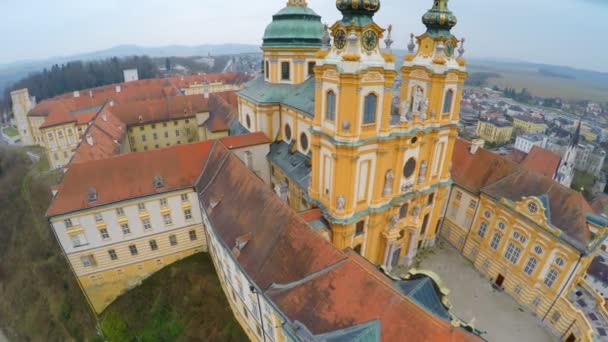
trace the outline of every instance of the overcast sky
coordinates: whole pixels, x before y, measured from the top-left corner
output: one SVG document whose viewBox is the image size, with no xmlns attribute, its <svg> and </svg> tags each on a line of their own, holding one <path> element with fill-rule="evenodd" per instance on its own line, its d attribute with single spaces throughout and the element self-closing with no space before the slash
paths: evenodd
<svg viewBox="0 0 608 342">
<path fill-rule="evenodd" d="M 260 44 L 265 26 L 270 22 L 272 15 L 285 5 L 286 0 L 102 0 L 92 1 L 70 0 L 0 0 L 0 63 L 29 59 L 37 59 L 100 50 L 123 44 L 134 44 L 146 46 L 157 46 L 173 44 L 191 45 L 225 43 Z M 451 0 L 449 5 L 460 21 L 453 31 L 457 36 L 467 38 L 467 56 L 506 58 L 608 71 L 608 39 L 608 0 Z M 425 32 L 420 17 L 431 5 L 433 0 L 381 0 L 382 8 L 375 19 L 382 26 L 393 24 L 397 48 L 405 48 L 410 31 L 419 34 Z M 331 24 L 340 17 L 333 0 L 309 0 L 309 6 L 323 16 L 323 20 Z"/>
</svg>

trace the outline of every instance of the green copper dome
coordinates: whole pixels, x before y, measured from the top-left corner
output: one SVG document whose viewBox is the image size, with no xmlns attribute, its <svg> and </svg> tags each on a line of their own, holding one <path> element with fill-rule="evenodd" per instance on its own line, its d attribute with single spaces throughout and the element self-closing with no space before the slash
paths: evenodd
<svg viewBox="0 0 608 342">
<path fill-rule="evenodd" d="M 427 33 L 428 33 L 434 36 L 440 36 L 451 37 L 450 31 L 457 23 L 457 17 L 448 9 L 447 0 L 435 0 L 432 8 L 426 12 L 422 18 L 422 21 L 427 28 Z"/>
<path fill-rule="evenodd" d="M 374 15 L 380 8 L 380 0 L 336 0 L 336 6 L 338 10 L 342 12 L 343 16 L 342 23 L 348 25 L 353 23 L 359 26 L 364 26 L 370 24 Z"/>
<path fill-rule="evenodd" d="M 305 5 L 290 5 L 288 2 L 288 6 L 283 9 L 273 16 L 273 22 L 267 26 L 263 39 L 263 47 L 268 48 L 276 47 L 281 48 L 281 47 L 290 48 L 294 47 L 321 48 L 323 34 L 325 29 L 321 21 L 321 17 Z"/>
</svg>

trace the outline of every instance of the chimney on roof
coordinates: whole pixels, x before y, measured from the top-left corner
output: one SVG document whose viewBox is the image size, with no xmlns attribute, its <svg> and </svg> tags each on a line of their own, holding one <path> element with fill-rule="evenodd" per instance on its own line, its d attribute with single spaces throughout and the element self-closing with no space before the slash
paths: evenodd
<svg viewBox="0 0 608 342">
<path fill-rule="evenodd" d="M 86 136 L 86 140 L 87 144 L 90 144 L 88 145 L 92 146 L 94 145 L 94 141 L 92 136 L 90 135 L 92 134 L 87 134 Z"/>
<path fill-rule="evenodd" d="M 204 93 L 204 98 L 207 99 L 209 99 L 209 95 L 210 96 L 208 91 L 206 89 Z"/>
<path fill-rule="evenodd" d="M 470 149 L 470 153 L 473 155 L 481 148 L 483 148 L 485 144 L 485 141 L 482 139 L 474 139 L 471 143 Z"/>
<path fill-rule="evenodd" d="M 114 107 L 115 103 L 114 100 L 110 100 L 109 103 L 110 107 Z"/>
<path fill-rule="evenodd" d="M 91 90 L 89 90 L 89 97 L 91 98 L 95 97 L 93 95 L 93 91 Z"/>
<path fill-rule="evenodd" d="M 251 232 L 244 235 L 240 236 L 236 239 L 235 246 L 232 250 L 233 255 L 237 258 L 240 254 L 240 253 L 245 247 L 252 238 L 252 234 Z"/>
<path fill-rule="evenodd" d="M 116 93 L 120 93 L 121 91 L 121 87 L 122 86 L 118 85 L 115 87 Z"/>
<path fill-rule="evenodd" d="M 104 111 L 102 114 L 102 119 L 105 123 L 106 122 L 108 121 L 108 117 L 106 112 Z"/>
<path fill-rule="evenodd" d="M 73 93 L 73 97 L 76 98 L 80 97 L 80 92 L 78 91 L 74 91 Z"/>
</svg>

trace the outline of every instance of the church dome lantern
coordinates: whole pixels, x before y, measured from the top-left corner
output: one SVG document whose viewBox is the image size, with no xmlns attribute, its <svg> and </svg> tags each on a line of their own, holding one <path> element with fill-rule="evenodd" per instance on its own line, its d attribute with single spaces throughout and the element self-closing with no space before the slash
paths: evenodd
<svg viewBox="0 0 608 342">
<path fill-rule="evenodd" d="M 363 26 L 371 23 L 373 15 L 380 10 L 380 0 L 336 0 L 336 6 L 339 11 L 342 12 L 343 16 L 342 22 L 345 24 L 352 24 L 354 22 L 360 26 Z"/>
<path fill-rule="evenodd" d="M 307 6 L 306 0 L 289 0 L 286 7 L 273 16 L 273 21 L 266 28 L 263 39 L 263 48 L 321 48 L 324 30 L 324 26 L 321 21 L 321 17 Z"/>
<path fill-rule="evenodd" d="M 435 0 L 433 7 L 424 14 L 422 18 L 422 22 L 427 28 L 427 33 L 433 36 L 438 36 L 451 37 L 450 31 L 457 23 L 457 18 L 448 8 L 448 0 Z"/>
</svg>

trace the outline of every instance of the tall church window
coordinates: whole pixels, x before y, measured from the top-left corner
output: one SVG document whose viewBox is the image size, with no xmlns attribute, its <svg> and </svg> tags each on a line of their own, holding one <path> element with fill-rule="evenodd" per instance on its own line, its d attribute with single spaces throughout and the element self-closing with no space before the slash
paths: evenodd
<svg viewBox="0 0 608 342">
<path fill-rule="evenodd" d="M 557 278 L 558 274 L 558 273 L 555 269 L 551 269 L 549 273 L 547 275 L 544 281 L 544 283 L 547 287 L 551 288 Z"/>
<path fill-rule="evenodd" d="M 327 105 L 326 112 L 326 119 L 332 121 L 336 120 L 335 119 L 336 105 L 336 96 L 334 92 L 330 90 L 327 94 L 327 100 L 326 107 Z"/>
<path fill-rule="evenodd" d="M 532 274 L 536 268 L 537 262 L 536 258 L 532 257 L 531 257 L 525 267 L 524 272 L 529 275 L 533 275 Z"/>
<path fill-rule="evenodd" d="M 312 61 L 310 62 L 308 62 L 308 76 L 314 76 L 314 67 L 316 66 L 316 62 Z"/>
<path fill-rule="evenodd" d="M 363 123 L 366 124 L 370 124 L 375 123 L 376 118 L 377 104 L 377 96 L 374 94 L 370 94 L 365 97 L 364 104 L 364 118 Z"/>
<path fill-rule="evenodd" d="M 443 113 L 450 113 L 452 105 L 454 92 L 451 89 L 446 92 L 444 100 Z"/>
<path fill-rule="evenodd" d="M 268 80 L 269 76 L 269 61 L 265 61 L 264 68 L 265 76 Z"/>
<path fill-rule="evenodd" d="M 281 79 L 284 80 L 290 80 L 290 63 L 288 62 L 282 62 L 281 65 Z"/>
</svg>

